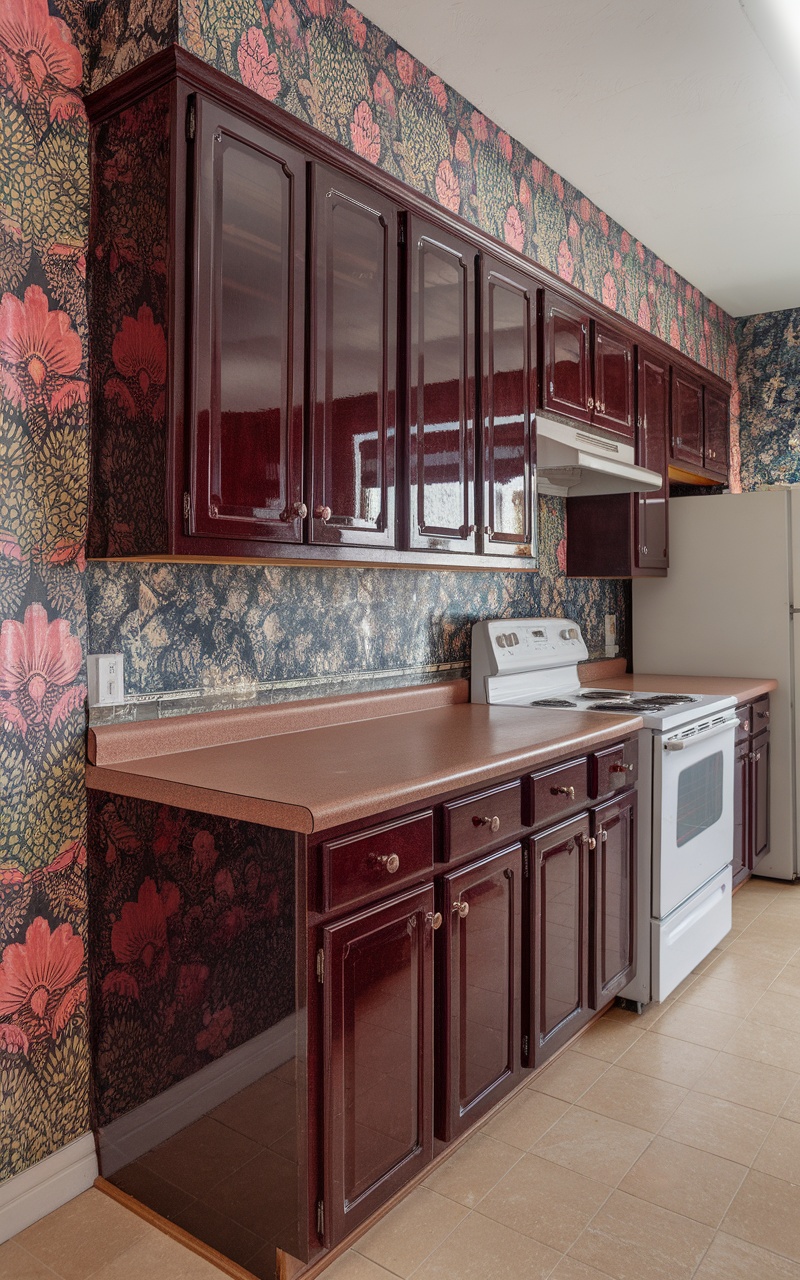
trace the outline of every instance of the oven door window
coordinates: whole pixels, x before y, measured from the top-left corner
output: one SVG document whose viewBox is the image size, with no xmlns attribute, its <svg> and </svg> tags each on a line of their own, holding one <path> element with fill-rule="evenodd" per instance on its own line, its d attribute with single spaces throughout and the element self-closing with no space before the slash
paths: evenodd
<svg viewBox="0 0 800 1280">
<path fill-rule="evenodd" d="M 719 751 L 684 769 L 678 779 L 676 842 L 678 847 L 682 847 L 717 823 L 722 815 L 724 786 L 723 752 Z"/>
</svg>

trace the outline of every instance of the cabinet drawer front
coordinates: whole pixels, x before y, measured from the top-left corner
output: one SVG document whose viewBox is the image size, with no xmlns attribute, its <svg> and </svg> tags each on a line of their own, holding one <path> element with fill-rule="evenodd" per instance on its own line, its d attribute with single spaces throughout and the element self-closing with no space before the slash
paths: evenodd
<svg viewBox="0 0 800 1280">
<path fill-rule="evenodd" d="M 528 825 L 540 825 L 545 822 L 557 821 L 562 817 L 585 806 L 588 800 L 587 757 L 582 758 L 530 776 L 530 812 Z"/>
<path fill-rule="evenodd" d="M 736 739 L 737 743 L 747 741 L 753 730 L 753 708 L 751 704 L 744 704 L 736 707 L 736 713 L 738 724 L 736 735 Z"/>
<path fill-rule="evenodd" d="M 770 722 L 769 696 L 767 695 L 754 702 L 752 706 L 751 733 L 754 735 L 758 734 L 769 728 Z"/>
<path fill-rule="evenodd" d="M 323 907 L 326 911 L 404 884 L 433 867 L 433 812 L 427 811 L 322 844 Z"/>
<path fill-rule="evenodd" d="M 630 739 L 624 743 L 593 754 L 590 758 L 589 774 L 590 778 L 590 794 L 593 799 L 597 799 L 612 795 L 634 784 L 638 776 L 638 739 Z"/>
<path fill-rule="evenodd" d="M 521 829 L 521 783 L 516 781 L 508 785 L 491 789 L 444 805 L 444 858 L 448 861 L 479 853 L 506 842 Z"/>
</svg>

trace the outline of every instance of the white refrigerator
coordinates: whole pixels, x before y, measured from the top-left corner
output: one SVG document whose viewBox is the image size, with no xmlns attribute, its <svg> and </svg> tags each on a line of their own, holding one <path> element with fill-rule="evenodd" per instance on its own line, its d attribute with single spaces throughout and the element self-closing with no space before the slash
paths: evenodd
<svg viewBox="0 0 800 1280">
<path fill-rule="evenodd" d="M 800 685 L 800 486 L 771 488 L 746 493 L 683 497 L 669 500 L 669 569 L 667 579 L 638 579 L 633 582 L 633 665 L 636 673 L 776 678 L 779 687 L 770 694 L 771 761 L 770 802 L 770 852 L 758 865 L 758 875 L 788 880 L 798 877 L 798 751 L 795 697 Z"/>
</svg>

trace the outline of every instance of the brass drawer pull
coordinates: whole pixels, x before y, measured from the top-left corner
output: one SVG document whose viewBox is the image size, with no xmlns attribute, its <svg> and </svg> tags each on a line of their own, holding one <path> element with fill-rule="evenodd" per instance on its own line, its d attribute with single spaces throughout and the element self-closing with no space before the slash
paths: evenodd
<svg viewBox="0 0 800 1280">
<path fill-rule="evenodd" d="M 318 505 L 314 511 L 314 516 L 324 524 L 326 524 L 330 521 L 332 514 L 332 509 L 326 505 Z"/>
<path fill-rule="evenodd" d="M 575 790 L 574 786 L 557 786 L 550 789 L 552 795 L 564 795 L 574 800 L 575 796 Z"/>
<path fill-rule="evenodd" d="M 595 837 L 588 837 L 588 846 L 590 850 L 596 850 L 597 841 Z"/>
<path fill-rule="evenodd" d="M 389 874 L 394 874 L 400 869 L 400 860 L 398 854 L 384 855 L 377 855 L 373 854 L 368 858 L 371 864 L 383 867 Z"/>
<path fill-rule="evenodd" d="M 437 911 L 438 912 L 429 912 L 426 916 L 426 920 L 431 926 L 434 931 L 439 929 L 442 924 L 443 918 L 441 913 Z"/>
<path fill-rule="evenodd" d="M 486 816 L 480 817 L 476 815 L 472 818 L 473 825 L 477 827 L 482 826 L 488 826 L 493 834 L 499 831 L 501 823 L 499 816 Z"/>
<path fill-rule="evenodd" d="M 459 900 L 454 901 L 452 908 L 452 913 L 458 913 L 459 917 L 463 919 L 467 917 L 469 913 L 469 903 Z"/>
<path fill-rule="evenodd" d="M 614 773 L 620 773 L 633 772 L 634 766 L 633 764 L 626 764 L 614 764 L 610 766 L 609 772 Z"/>
</svg>

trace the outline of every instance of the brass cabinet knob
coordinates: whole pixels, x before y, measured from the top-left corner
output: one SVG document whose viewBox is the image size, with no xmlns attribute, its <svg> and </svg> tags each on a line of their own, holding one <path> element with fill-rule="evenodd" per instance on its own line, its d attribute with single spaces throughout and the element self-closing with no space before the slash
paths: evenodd
<svg viewBox="0 0 800 1280">
<path fill-rule="evenodd" d="M 770 712 L 767 710 L 763 711 L 759 711 L 755 714 L 761 719 L 768 720 L 770 716 Z"/>
<path fill-rule="evenodd" d="M 621 773 L 632 772 L 634 767 L 633 764 L 627 764 L 624 763 L 620 764 L 614 764 L 610 766 L 609 772 L 616 773 Z"/>
<path fill-rule="evenodd" d="M 443 918 L 441 913 L 437 911 L 438 912 L 429 912 L 426 916 L 426 921 L 431 924 L 431 926 L 434 931 L 439 929 L 442 924 Z"/>
<path fill-rule="evenodd" d="M 491 526 L 486 525 L 483 529 L 484 534 L 490 537 L 493 536 L 494 531 Z"/>
<path fill-rule="evenodd" d="M 588 845 L 590 850 L 595 850 L 597 843 L 596 838 L 592 837 L 588 837 Z"/>
<path fill-rule="evenodd" d="M 319 505 L 315 508 L 314 513 L 315 517 L 323 523 L 327 523 L 331 519 L 332 513 L 332 509 L 326 505 Z"/>
<path fill-rule="evenodd" d="M 469 913 L 469 903 L 459 900 L 454 901 L 452 908 L 452 912 L 457 913 L 462 920 L 467 917 Z"/>
<path fill-rule="evenodd" d="M 749 732 L 750 727 L 750 723 L 749 720 L 745 720 L 743 726 L 744 730 Z"/>
<path fill-rule="evenodd" d="M 587 401 L 587 407 L 591 410 L 594 408 L 595 404 L 594 398 L 590 396 Z"/>
<path fill-rule="evenodd" d="M 575 790 L 574 786 L 559 786 L 550 788 L 552 796 L 561 794 L 567 796 L 571 799 L 575 799 Z"/>
<path fill-rule="evenodd" d="M 400 860 L 398 855 L 394 853 L 390 855 L 371 855 L 370 860 L 374 865 L 382 867 L 390 874 L 394 874 L 400 869 Z"/>
<path fill-rule="evenodd" d="M 291 510 L 286 510 L 282 512 L 280 517 L 283 522 L 289 522 L 295 518 L 305 519 L 308 514 L 308 509 L 305 503 L 297 501 L 293 505 Z"/>
<path fill-rule="evenodd" d="M 608 838 L 607 831 L 603 829 L 600 829 L 599 833 L 599 838 L 602 843 L 606 842 Z"/>
<path fill-rule="evenodd" d="M 499 816 L 474 816 L 472 820 L 474 826 L 488 826 L 493 834 L 499 830 L 501 824 Z"/>
</svg>

